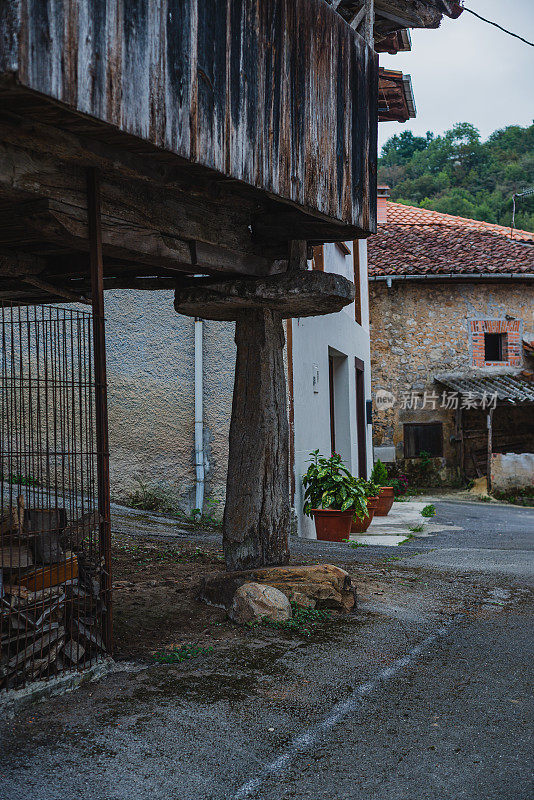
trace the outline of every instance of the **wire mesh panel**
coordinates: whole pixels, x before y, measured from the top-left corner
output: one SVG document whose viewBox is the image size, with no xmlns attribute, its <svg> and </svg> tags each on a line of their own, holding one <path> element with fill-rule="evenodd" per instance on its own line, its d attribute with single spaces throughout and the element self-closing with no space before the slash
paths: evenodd
<svg viewBox="0 0 534 800">
<path fill-rule="evenodd" d="M 106 591 L 109 566 L 105 561 L 106 548 L 101 536 L 102 522 L 98 510 L 94 372 L 91 313 L 47 306 L 25 307 L 3 303 L 0 307 L 0 634 L 1 638 L 0 685 L 2 689 L 17 688 L 30 681 L 89 666 L 105 651 Z"/>
</svg>

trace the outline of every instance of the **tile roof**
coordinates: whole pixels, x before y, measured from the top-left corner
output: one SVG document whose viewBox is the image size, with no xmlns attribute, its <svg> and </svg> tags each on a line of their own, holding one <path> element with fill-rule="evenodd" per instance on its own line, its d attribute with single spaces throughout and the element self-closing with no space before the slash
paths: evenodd
<svg viewBox="0 0 534 800">
<path fill-rule="evenodd" d="M 368 260 L 370 276 L 404 275 L 431 275 L 478 273 L 494 274 L 505 273 L 534 273 L 534 233 L 518 230 L 512 231 L 507 227 L 400 204 L 387 201 L 387 222 L 379 224 L 377 234 L 368 238 Z"/>
<path fill-rule="evenodd" d="M 447 388 L 464 396 L 468 395 L 473 399 L 488 398 L 496 393 L 498 402 L 514 404 L 521 403 L 534 403 L 534 382 L 521 374 L 502 373 L 483 376 L 471 375 L 446 375 L 436 376 L 435 380 Z"/>
</svg>

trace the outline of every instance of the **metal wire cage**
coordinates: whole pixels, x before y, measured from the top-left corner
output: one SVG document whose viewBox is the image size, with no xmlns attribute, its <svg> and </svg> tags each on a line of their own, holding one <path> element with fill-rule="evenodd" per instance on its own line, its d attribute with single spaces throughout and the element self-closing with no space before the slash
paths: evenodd
<svg viewBox="0 0 534 800">
<path fill-rule="evenodd" d="M 106 622 L 109 600 L 109 522 L 99 514 L 97 433 L 95 422 L 95 386 L 91 313 L 59 307 L 15 305 L 4 302 L 0 304 L 1 325 L 0 344 L 0 689 L 19 688 L 29 681 L 46 678 L 65 671 L 87 668 L 106 651 Z"/>
</svg>

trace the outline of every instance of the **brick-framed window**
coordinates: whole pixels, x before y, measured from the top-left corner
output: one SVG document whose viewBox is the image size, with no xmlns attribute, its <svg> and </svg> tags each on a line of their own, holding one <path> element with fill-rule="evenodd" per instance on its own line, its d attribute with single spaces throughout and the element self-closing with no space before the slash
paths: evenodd
<svg viewBox="0 0 534 800">
<path fill-rule="evenodd" d="M 520 367 L 522 363 L 522 320 L 490 319 L 482 320 L 470 320 L 470 338 L 471 360 L 472 366 L 480 367 L 491 366 L 507 366 Z"/>
</svg>

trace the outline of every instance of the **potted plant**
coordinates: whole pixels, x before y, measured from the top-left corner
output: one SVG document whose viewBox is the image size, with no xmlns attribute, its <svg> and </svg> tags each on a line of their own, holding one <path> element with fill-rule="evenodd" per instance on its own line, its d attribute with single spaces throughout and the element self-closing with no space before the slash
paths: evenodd
<svg viewBox="0 0 534 800">
<path fill-rule="evenodd" d="M 375 511 L 375 516 L 386 516 L 389 512 L 392 506 L 394 498 L 394 488 L 390 484 L 389 477 L 385 465 L 378 459 L 374 466 L 371 476 L 371 480 L 380 487 L 378 502 Z"/>
<path fill-rule="evenodd" d="M 362 533 L 366 531 L 372 521 L 379 499 L 380 487 L 371 480 L 367 481 L 360 479 L 360 481 L 365 493 L 367 509 L 367 514 L 362 518 L 355 517 L 352 522 L 351 529 L 351 533 Z"/>
<path fill-rule="evenodd" d="M 329 458 L 322 457 L 317 450 L 310 454 L 309 468 L 303 478 L 303 484 L 305 488 L 304 499 L 304 513 L 314 517 L 317 539 L 325 541 L 336 541 L 340 542 L 349 538 L 353 518 L 363 518 L 367 511 L 364 486 L 353 477 L 338 454 L 334 454 Z"/>
</svg>

